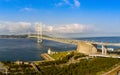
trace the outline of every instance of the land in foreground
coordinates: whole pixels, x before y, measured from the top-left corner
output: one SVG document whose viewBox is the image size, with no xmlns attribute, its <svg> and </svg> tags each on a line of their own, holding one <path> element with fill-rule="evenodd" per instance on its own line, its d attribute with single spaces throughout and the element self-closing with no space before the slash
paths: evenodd
<svg viewBox="0 0 120 75">
<path fill-rule="evenodd" d="M 114 58 L 103 58 L 99 57 L 93 58 L 89 57 L 86 55 L 78 53 L 72 51 L 68 53 L 62 52 L 66 55 L 65 56 L 61 56 L 63 54 L 61 53 L 50 55 L 52 57 L 56 59 L 53 61 L 49 61 L 33 62 L 19 62 L 21 61 L 13 62 L 2 62 L 6 67 L 7 68 L 7 72 L 1 72 L 1 75 L 6 73 L 10 75 L 99 75 L 103 74 L 108 71 L 114 68 L 120 64 L 120 59 Z M 56 56 L 58 57 L 60 56 L 60 58 L 56 58 Z M 117 73 L 116 72 L 114 73 L 113 74 L 113 75 Z"/>
</svg>

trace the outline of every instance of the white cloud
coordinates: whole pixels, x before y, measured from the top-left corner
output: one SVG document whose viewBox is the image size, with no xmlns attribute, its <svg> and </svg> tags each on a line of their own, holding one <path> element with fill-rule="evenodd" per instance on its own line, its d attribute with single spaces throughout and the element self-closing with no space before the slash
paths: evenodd
<svg viewBox="0 0 120 75">
<path fill-rule="evenodd" d="M 76 7 L 80 7 L 80 2 L 78 0 L 74 0 L 74 4 Z"/>
<path fill-rule="evenodd" d="M 43 28 L 42 27 L 43 33 L 47 34 L 51 33 L 49 34 L 57 34 L 61 33 L 59 34 L 74 33 L 88 33 L 94 31 L 95 27 L 90 25 L 76 24 L 69 24 L 65 25 L 53 26 L 44 25 L 42 26 Z M 35 31 L 36 27 L 36 23 L 37 25 L 38 23 L 22 22 L 10 22 L 6 21 L 8 22 L 2 21 L 0 23 L 0 34 L 26 34 L 30 32 L 31 33 L 35 33 L 36 29 Z"/>
<path fill-rule="evenodd" d="M 33 11 L 33 8 L 25 7 L 20 10 L 22 11 Z"/>
<path fill-rule="evenodd" d="M 35 28 L 34 27 L 31 23 L 27 22 L 10 22 L 6 21 L 8 22 L 3 21 L 1 22 L 0 23 L 0 34 L 24 34 L 30 32 L 34 32 Z"/>
<path fill-rule="evenodd" d="M 70 4 L 69 0 L 63 0 L 66 4 Z"/>
<path fill-rule="evenodd" d="M 57 6 L 63 6 L 67 5 L 73 8 L 76 7 L 80 7 L 80 1 L 78 0 L 71 0 L 73 1 L 67 0 L 62 0 L 61 2 L 54 4 Z"/>
<path fill-rule="evenodd" d="M 53 33 L 64 33 L 62 34 L 67 33 L 85 33 L 91 31 L 95 30 L 94 29 L 94 26 L 91 26 L 79 24 L 67 24 L 69 25 L 56 26 L 43 26 L 44 30 L 46 30 L 46 32 Z"/>
</svg>

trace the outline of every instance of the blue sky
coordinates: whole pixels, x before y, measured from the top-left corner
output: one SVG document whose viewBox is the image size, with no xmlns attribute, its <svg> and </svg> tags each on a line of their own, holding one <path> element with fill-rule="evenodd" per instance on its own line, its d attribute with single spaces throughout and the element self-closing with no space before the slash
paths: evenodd
<svg viewBox="0 0 120 75">
<path fill-rule="evenodd" d="M 46 31 L 47 32 L 51 32 L 52 34 L 56 34 L 60 33 L 63 34 L 72 33 L 72 35 L 77 36 L 76 34 L 80 34 L 78 36 L 120 36 L 120 13 L 120 0 L 0 0 L 0 34 L 6 34 L 23 33 L 27 33 L 30 29 L 30 31 L 34 31 L 29 27 L 34 27 L 37 22 L 41 22 L 44 24 L 44 28 Z M 21 29 L 18 28 L 22 27 L 21 28 Z"/>
</svg>

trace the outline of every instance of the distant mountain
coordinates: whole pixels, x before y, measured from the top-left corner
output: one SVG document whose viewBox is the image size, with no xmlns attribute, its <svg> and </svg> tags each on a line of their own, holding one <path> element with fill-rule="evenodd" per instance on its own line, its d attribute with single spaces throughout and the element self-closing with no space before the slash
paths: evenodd
<svg viewBox="0 0 120 75">
<path fill-rule="evenodd" d="M 27 35 L 0 35 L 0 38 L 27 38 Z"/>
</svg>

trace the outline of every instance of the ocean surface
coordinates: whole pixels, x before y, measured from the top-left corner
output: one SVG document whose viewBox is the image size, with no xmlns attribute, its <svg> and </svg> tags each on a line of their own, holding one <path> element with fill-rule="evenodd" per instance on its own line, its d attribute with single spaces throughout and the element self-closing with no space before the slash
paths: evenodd
<svg viewBox="0 0 120 75">
<path fill-rule="evenodd" d="M 45 40 L 44 39 L 42 44 L 37 44 L 36 41 L 38 40 L 34 39 L 22 39 L 24 38 L 11 39 L 5 38 L 7 39 L 0 39 L 0 61 L 15 61 L 19 60 L 24 61 L 31 61 L 42 60 L 42 57 L 41 59 L 40 54 L 45 53 L 47 53 L 47 51 L 50 47 L 51 49 L 51 50 L 60 52 L 61 51 L 66 51 L 76 49 L 76 46 L 72 45 L 65 44 L 51 41 Z"/>
<path fill-rule="evenodd" d="M 9 38 L 3 39 L 1 37 L 0 42 L 0 61 L 15 61 L 19 60 L 24 61 L 31 61 L 42 60 L 42 57 L 41 59 L 40 54 L 45 53 L 47 53 L 48 48 L 51 48 L 51 50 L 60 52 L 63 51 L 75 50 L 76 48 L 76 46 L 67 44 L 60 43 L 46 40 L 45 41 L 44 39 L 42 44 L 38 44 L 36 43 L 36 39 L 29 39 L 23 38 L 25 39 L 21 38 L 13 39 L 7 39 Z M 93 41 L 104 42 L 119 43 L 120 43 L 120 37 L 94 37 L 92 38 L 75 38 L 78 40 L 84 40 Z M 111 47 L 115 49 L 116 49 L 120 48 L 120 47 L 114 47 L 110 46 L 111 49 Z"/>
</svg>

